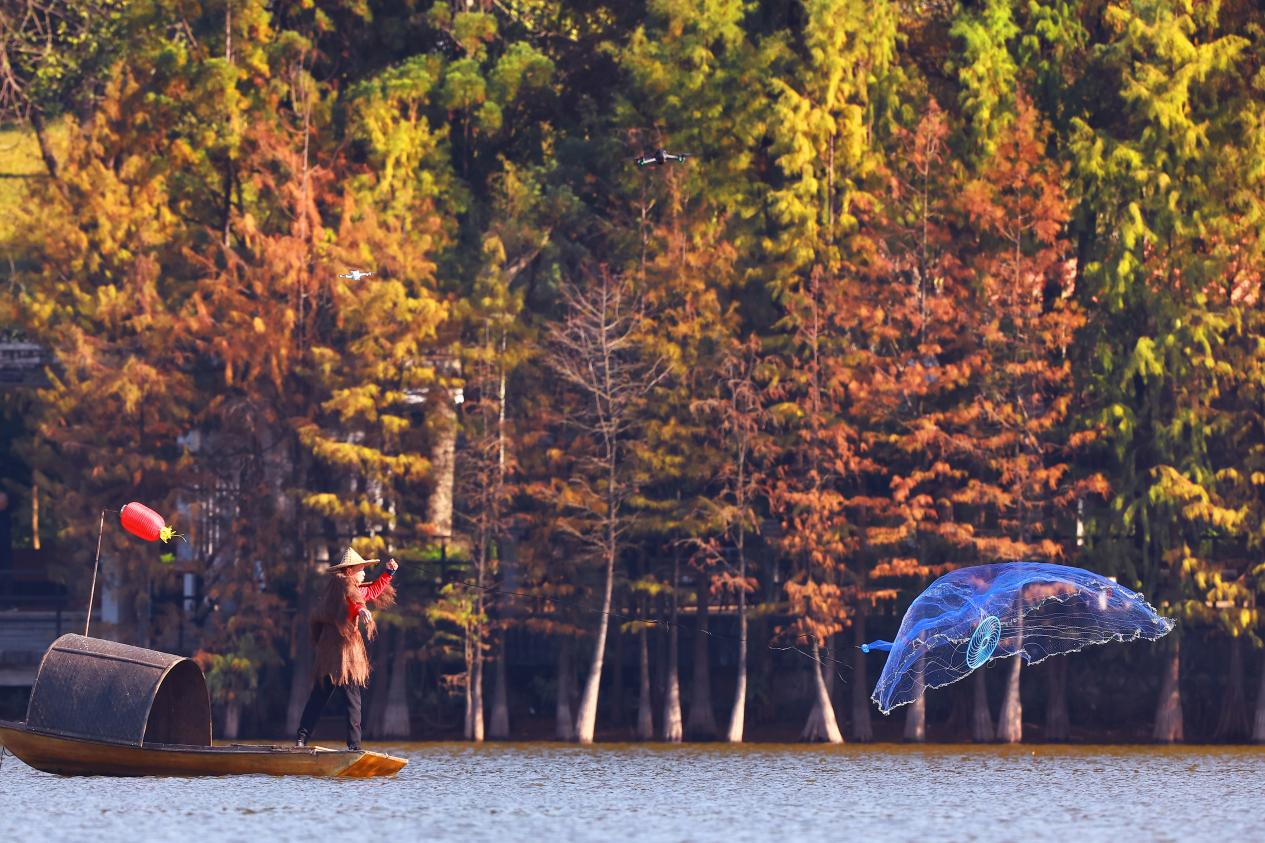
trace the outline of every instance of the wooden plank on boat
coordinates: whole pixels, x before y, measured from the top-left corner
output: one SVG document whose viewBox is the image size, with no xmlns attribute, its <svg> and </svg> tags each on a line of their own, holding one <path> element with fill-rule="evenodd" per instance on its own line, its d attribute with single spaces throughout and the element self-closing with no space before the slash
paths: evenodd
<svg viewBox="0 0 1265 843">
<path fill-rule="evenodd" d="M 331 750 L 319 747 L 303 748 L 243 745 L 205 747 L 168 745 L 137 746 L 58 735 L 27 729 L 24 724 L 0 722 L 0 742 L 14 755 L 33 768 L 62 775 L 159 776 L 210 776 L 246 774 L 324 776 L 333 777 L 366 777 L 394 775 L 408 763 L 405 759 L 371 751 Z"/>
</svg>

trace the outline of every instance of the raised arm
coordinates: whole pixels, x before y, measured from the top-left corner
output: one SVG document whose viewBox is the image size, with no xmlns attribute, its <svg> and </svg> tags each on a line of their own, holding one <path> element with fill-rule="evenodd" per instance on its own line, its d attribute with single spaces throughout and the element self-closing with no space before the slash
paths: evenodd
<svg viewBox="0 0 1265 843">
<path fill-rule="evenodd" d="M 377 598 L 386 588 L 392 582 L 392 571 L 387 571 L 380 574 L 372 583 L 366 584 L 359 585 L 362 597 L 366 603 Z"/>
<path fill-rule="evenodd" d="M 391 585 L 393 576 L 398 568 L 398 564 L 394 559 L 390 559 L 386 566 L 387 570 L 378 576 L 372 583 L 359 586 L 362 597 L 365 602 L 371 601 L 377 598 Z"/>
</svg>

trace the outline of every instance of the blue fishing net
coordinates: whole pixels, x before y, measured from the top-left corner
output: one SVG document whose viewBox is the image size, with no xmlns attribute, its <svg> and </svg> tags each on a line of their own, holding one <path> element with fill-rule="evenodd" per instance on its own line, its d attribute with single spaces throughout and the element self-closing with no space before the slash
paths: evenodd
<svg viewBox="0 0 1265 843">
<path fill-rule="evenodd" d="M 891 651 L 871 698 L 885 715 L 896 707 L 917 700 L 926 689 L 942 687 L 962 679 L 991 660 L 1019 655 L 1030 663 L 1112 641 L 1157 640 L 1172 630 L 1173 621 L 1160 615 L 1140 595 L 1103 576 L 1082 569 L 1054 564 L 1025 562 L 987 565 L 957 569 L 937 579 L 911 604 L 904 617 L 894 642 L 874 641 L 861 649 Z"/>
</svg>

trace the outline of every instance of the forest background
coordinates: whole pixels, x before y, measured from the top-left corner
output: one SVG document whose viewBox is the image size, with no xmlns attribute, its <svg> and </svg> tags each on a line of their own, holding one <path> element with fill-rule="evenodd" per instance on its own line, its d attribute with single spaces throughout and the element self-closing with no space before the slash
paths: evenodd
<svg viewBox="0 0 1265 843">
<path fill-rule="evenodd" d="M 711 0 L 699 3 L 508 0 L 4 0 L 0 7 L 0 86 L 6 165 L 0 341 L 35 343 L 49 356 L 43 384 L 0 392 L 4 489 L 13 503 L 15 543 L 85 601 L 99 512 L 136 499 L 163 512 L 188 541 L 159 549 L 107 528 L 102 556 L 111 605 L 99 634 L 154 648 L 195 653 L 210 677 L 219 736 L 291 734 L 311 680 L 306 617 L 326 566 L 345 546 L 402 563 L 401 603 L 380 613 L 366 728 L 370 737 L 685 739 L 1265 740 L 1265 678 L 1258 601 L 1265 586 L 1265 345 L 1261 338 L 1265 211 L 1265 11 L 1249 0 L 980 0 Z M 1098 648 L 1026 669 L 1014 658 L 884 719 L 867 699 L 880 665 L 854 645 L 893 633 L 906 606 L 936 575 L 963 565 L 1022 559 L 1082 565 L 1140 591 L 1178 626 L 1161 643 Z M 634 157 L 659 148 L 692 154 L 685 162 L 637 167 Z"/>
</svg>

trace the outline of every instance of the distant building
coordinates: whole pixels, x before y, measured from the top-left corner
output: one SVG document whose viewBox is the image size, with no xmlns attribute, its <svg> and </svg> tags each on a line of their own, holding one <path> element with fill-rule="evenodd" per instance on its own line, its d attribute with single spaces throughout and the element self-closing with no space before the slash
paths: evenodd
<svg viewBox="0 0 1265 843">
<path fill-rule="evenodd" d="M 46 349 L 34 343 L 24 342 L 0 342 L 0 389 L 6 389 L 44 386 L 48 384 L 45 367 L 51 363 L 51 356 Z"/>
</svg>

